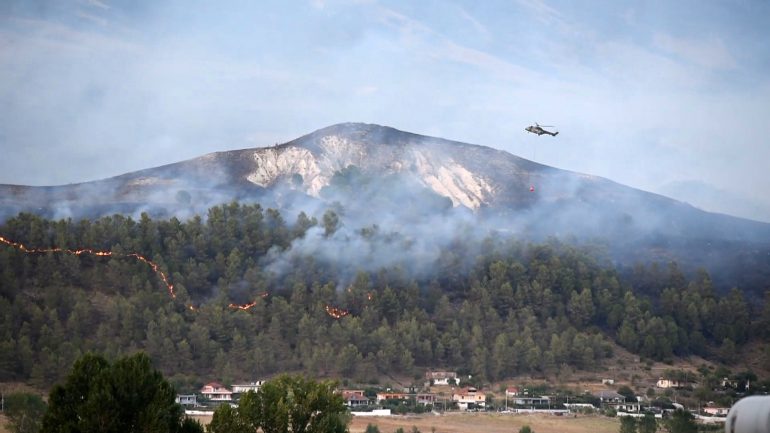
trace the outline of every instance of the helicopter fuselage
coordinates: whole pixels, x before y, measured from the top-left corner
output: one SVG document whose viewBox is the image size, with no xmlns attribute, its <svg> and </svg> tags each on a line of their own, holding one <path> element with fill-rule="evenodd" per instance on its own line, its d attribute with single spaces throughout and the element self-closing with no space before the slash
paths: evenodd
<svg viewBox="0 0 770 433">
<path fill-rule="evenodd" d="M 555 136 L 559 133 L 557 132 L 551 132 L 546 130 L 539 126 L 528 126 L 525 130 L 525 131 L 536 134 L 536 135 L 540 136 L 544 134 L 548 135 Z"/>
</svg>

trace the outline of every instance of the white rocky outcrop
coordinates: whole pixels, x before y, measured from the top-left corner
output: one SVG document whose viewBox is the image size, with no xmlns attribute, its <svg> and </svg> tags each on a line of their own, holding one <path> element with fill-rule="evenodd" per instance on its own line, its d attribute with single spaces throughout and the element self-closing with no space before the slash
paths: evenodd
<svg viewBox="0 0 770 433">
<path fill-rule="evenodd" d="M 316 154 L 305 148 L 297 146 L 289 146 L 260 149 L 254 152 L 255 170 L 247 176 L 248 181 L 263 187 L 268 187 L 278 180 L 297 174 L 301 175 L 303 182 L 301 188 L 310 195 L 318 196 L 321 189 L 328 184 L 334 173 L 351 165 L 364 169 L 377 169 L 392 173 L 398 173 L 408 170 L 418 177 L 421 182 L 438 194 L 450 198 L 455 206 L 465 206 L 471 209 L 477 209 L 491 198 L 493 191 L 491 186 L 479 175 L 472 172 L 451 158 L 442 154 L 431 147 L 408 146 L 404 148 L 377 148 L 335 135 L 323 136 L 319 141 L 320 152 Z"/>
</svg>

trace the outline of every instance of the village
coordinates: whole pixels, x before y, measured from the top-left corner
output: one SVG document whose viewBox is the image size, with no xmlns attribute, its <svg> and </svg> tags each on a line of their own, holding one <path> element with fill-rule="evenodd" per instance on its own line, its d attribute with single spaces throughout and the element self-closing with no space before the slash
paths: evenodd
<svg viewBox="0 0 770 433">
<path fill-rule="evenodd" d="M 495 412 L 505 414 L 541 414 L 559 416 L 599 415 L 641 417 L 651 413 L 655 418 L 663 418 L 678 409 L 691 412 L 700 423 L 708 424 L 723 423 L 730 408 L 710 402 L 703 402 L 695 407 L 689 407 L 663 396 L 676 394 L 676 390 L 692 389 L 693 383 L 685 380 L 660 377 L 644 395 L 635 395 L 627 385 L 618 386 L 613 379 L 602 379 L 598 390 L 576 393 L 543 386 L 516 386 L 500 385 L 496 390 L 479 388 L 470 385 L 454 371 L 426 371 L 423 383 L 400 387 L 380 386 L 370 386 L 358 388 L 339 387 L 336 392 L 341 395 L 351 414 L 358 417 L 387 416 L 428 413 L 438 415 L 448 412 L 458 413 L 469 412 Z M 177 394 L 176 402 L 185 407 L 187 416 L 211 416 L 218 405 L 225 404 L 236 406 L 241 396 L 250 391 L 257 392 L 266 381 L 259 380 L 249 382 L 233 383 L 229 387 L 217 382 L 206 383 L 196 394 Z M 736 383 L 725 377 L 718 386 L 723 389 L 735 388 Z"/>
</svg>

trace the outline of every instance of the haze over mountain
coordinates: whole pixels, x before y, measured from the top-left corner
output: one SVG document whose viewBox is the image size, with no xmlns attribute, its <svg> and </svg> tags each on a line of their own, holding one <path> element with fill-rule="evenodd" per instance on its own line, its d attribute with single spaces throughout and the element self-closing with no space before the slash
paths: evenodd
<svg viewBox="0 0 770 433">
<path fill-rule="evenodd" d="M 339 246 L 324 245 L 324 251 L 310 239 L 292 249 L 350 261 L 361 267 L 388 265 L 388 257 L 398 255 L 402 245 L 387 245 L 362 255 L 354 241 L 363 228 L 372 227 L 380 233 L 399 233 L 407 238 L 418 256 L 430 256 L 436 242 L 445 242 L 458 235 L 481 238 L 495 231 L 531 239 L 553 236 L 584 241 L 599 239 L 618 263 L 631 265 L 637 261 L 676 259 L 688 268 L 706 267 L 722 285 L 748 284 L 758 294 L 770 244 L 770 225 L 700 210 L 682 202 L 617 184 L 607 179 L 553 168 L 492 148 L 413 134 L 377 125 L 352 123 L 329 126 L 281 145 L 213 153 L 198 158 L 87 183 L 45 187 L 0 185 L 0 221 L 24 211 L 52 218 L 91 218 L 120 212 L 138 218 L 141 211 L 157 217 L 177 216 L 184 219 L 206 211 L 209 207 L 234 200 L 254 202 L 280 210 L 285 219 L 292 220 L 300 211 L 319 218 L 328 208 L 334 209 L 345 230 L 339 236 Z M 280 258 L 271 264 L 280 269 Z"/>
</svg>

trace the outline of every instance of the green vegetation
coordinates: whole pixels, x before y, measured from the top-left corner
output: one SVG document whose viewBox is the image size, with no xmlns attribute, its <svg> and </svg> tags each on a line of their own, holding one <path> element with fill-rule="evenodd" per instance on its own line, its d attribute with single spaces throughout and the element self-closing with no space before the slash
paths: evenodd
<svg viewBox="0 0 770 433">
<path fill-rule="evenodd" d="M 241 398 L 238 409 L 233 409 L 228 405 L 222 405 L 216 411 L 208 428 L 209 433 L 226 433 L 253 432 L 260 428 L 263 433 L 346 433 L 350 416 L 341 396 L 333 391 L 337 384 L 333 382 L 317 382 L 298 376 L 282 375 L 265 383 L 257 393 L 251 391 Z"/>
<path fill-rule="evenodd" d="M 499 236 L 481 241 L 448 240 L 430 269 L 410 274 L 410 262 L 356 275 L 345 263 L 326 262 L 320 255 L 283 254 L 281 267 L 264 268 L 315 227 L 330 238 L 319 236 L 316 242 L 328 242 L 343 222 L 342 211 L 325 211 L 320 218 L 301 214 L 290 225 L 278 211 L 234 203 L 211 208 L 205 220 L 197 217 L 187 221 L 112 216 L 92 221 L 50 221 L 24 213 L 0 226 L 1 236 L 31 247 L 90 248 L 114 252 L 115 257 L 50 252 L 30 254 L 0 243 L 0 380 L 20 380 L 45 388 L 65 377 L 76 359 L 89 350 L 113 358 L 144 349 L 153 359 L 156 367 L 182 388 L 193 389 L 204 380 L 217 379 L 226 382 L 257 378 L 285 371 L 300 371 L 310 376 L 333 375 L 371 383 L 384 373 L 414 376 L 427 367 L 456 369 L 480 384 L 524 373 L 557 373 L 566 367 L 593 369 L 612 353 L 611 340 L 647 359 L 667 360 L 675 356 L 692 354 L 728 360 L 752 338 L 766 341 L 770 335 L 770 304 L 755 312 L 737 288 L 720 297 L 704 271 L 689 279 L 675 265 L 638 267 L 620 274 L 591 251 L 552 240 L 538 245 Z M 362 229 L 364 242 L 406 242 L 396 232 L 386 236 L 374 225 Z M 125 254 L 136 252 L 155 262 L 174 285 L 175 300 L 150 265 Z M 326 313 L 327 304 L 351 313 L 338 320 Z M 254 306 L 246 311 L 229 308 L 228 304 L 255 302 Z M 752 380 L 752 391 L 761 389 Z"/>
<path fill-rule="evenodd" d="M 637 433 L 637 422 L 635 418 L 628 416 L 624 416 L 620 418 L 620 428 L 619 433 Z"/>
<path fill-rule="evenodd" d="M 99 355 L 87 354 L 78 359 L 63 384 L 56 385 L 49 395 L 49 405 L 42 422 L 41 433 L 58 433 L 97 432 L 107 433 L 144 432 L 162 433 L 167 432 L 194 433 L 203 431 L 200 424 L 183 420 L 182 407 L 175 403 L 175 390 L 159 372 L 153 369 L 146 354 L 140 353 L 122 358 L 111 364 Z"/>
<path fill-rule="evenodd" d="M 36 433 L 40 430 L 42 419 L 47 407 L 44 401 L 39 395 L 27 393 L 13 393 L 5 396 L 4 407 L 4 415 L 8 418 L 11 429 L 14 433 Z"/>
<path fill-rule="evenodd" d="M 697 433 L 698 429 L 697 425 L 692 414 L 683 410 L 676 410 L 668 420 L 664 423 L 666 430 L 670 433 Z"/>
</svg>

